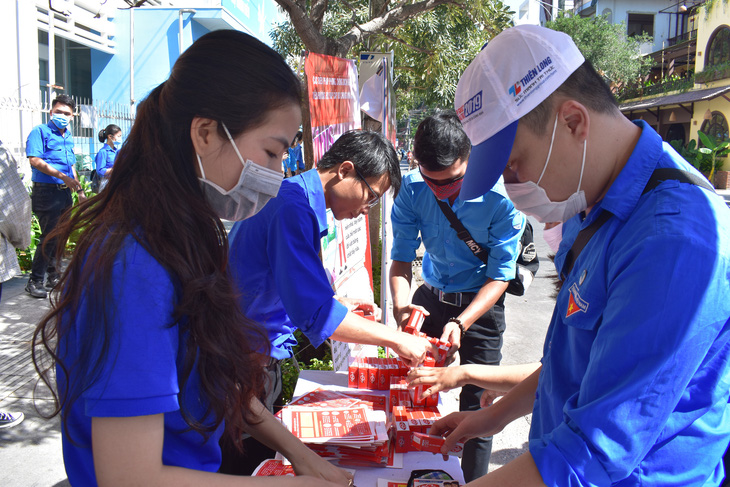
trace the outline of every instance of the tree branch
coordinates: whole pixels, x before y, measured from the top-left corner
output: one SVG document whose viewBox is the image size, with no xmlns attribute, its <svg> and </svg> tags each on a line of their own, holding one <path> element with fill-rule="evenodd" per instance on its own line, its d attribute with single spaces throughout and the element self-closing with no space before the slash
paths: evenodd
<svg viewBox="0 0 730 487">
<path fill-rule="evenodd" d="M 328 6 L 328 0 L 313 0 L 311 5 L 310 14 L 310 18 L 312 23 L 319 33 L 321 32 L 323 24 L 324 15 L 327 10 Z"/>
<path fill-rule="evenodd" d="M 419 48 L 410 44 L 403 40 L 391 34 L 384 32 L 379 34 L 382 35 L 397 42 L 402 44 L 413 50 L 426 54 L 430 56 L 435 54 L 435 52 L 430 50 Z"/>
<path fill-rule="evenodd" d="M 308 17 L 303 5 L 299 1 L 293 0 L 275 0 L 288 14 L 291 22 L 305 47 L 312 52 L 325 53 L 327 48 L 327 40 L 316 27 L 312 20 Z"/>
</svg>

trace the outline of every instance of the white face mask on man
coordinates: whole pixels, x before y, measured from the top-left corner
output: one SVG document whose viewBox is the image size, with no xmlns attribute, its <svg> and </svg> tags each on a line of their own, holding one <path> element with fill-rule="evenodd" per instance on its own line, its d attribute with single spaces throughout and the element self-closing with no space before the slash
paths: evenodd
<svg viewBox="0 0 730 487">
<path fill-rule="evenodd" d="M 250 160 L 244 160 L 225 124 L 220 122 L 243 167 L 238 181 L 234 187 L 227 191 L 205 178 L 205 174 L 200 156 L 196 153 L 201 174 L 199 181 L 208 202 L 220 218 L 233 221 L 241 221 L 254 215 L 263 208 L 268 201 L 277 195 L 283 179 L 283 174 L 279 171 L 274 171 L 259 165 Z"/>
<path fill-rule="evenodd" d="M 587 208 L 585 193 L 580 189 L 584 170 L 587 144 L 587 138 L 584 142 L 581 171 L 577 190 L 567 200 L 559 202 L 551 201 L 543 188 L 539 186 L 549 162 L 551 156 L 558 119 L 556 116 L 549 149 L 545 164 L 537 183 L 530 181 L 522 183 L 505 183 L 505 188 L 515 207 L 519 210 L 534 217 L 542 223 L 551 222 L 562 222 L 566 221 Z"/>
</svg>

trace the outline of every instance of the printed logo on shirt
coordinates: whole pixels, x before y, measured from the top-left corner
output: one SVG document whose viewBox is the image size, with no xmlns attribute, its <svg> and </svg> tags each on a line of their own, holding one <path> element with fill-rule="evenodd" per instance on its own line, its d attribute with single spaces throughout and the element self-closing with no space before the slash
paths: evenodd
<svg viewBox="0 0 730 487">
<path fill-rule="evenodd" d="M 579 293 L 578 285 L 575 282 L 570 288 L 569 303 L 566 315 L 565 317 L 567 318 L 576 313 L 580 311 L 585 313 L 588 309 L 589 303 L 582 299 Z"/>
</svg>

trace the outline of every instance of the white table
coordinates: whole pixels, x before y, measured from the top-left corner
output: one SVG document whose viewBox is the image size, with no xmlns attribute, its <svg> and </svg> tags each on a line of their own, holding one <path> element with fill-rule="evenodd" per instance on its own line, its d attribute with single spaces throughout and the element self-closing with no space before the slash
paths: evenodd
<svg viewBox="0 0 730 487">
<path fill-rule="evenodd" d="M 355 474 L 355 486 L 360 487 L 376 487 L 379 478 L 397 481 L 407 481 L 412 470 L 425 469 L 438 469 L 446 471 L 461 484 L 465 483 L 459 459 L 451 456 L 445 462 L 441 456 L 425 452 L 410 452 L 403 454 L 403 468 L 358 468 Z M 299 396 L 321 387 L 338 386 L 332 389 L 347 388 L 347 372 L 302 370 L 295 388 L 294 397 Z M 458 403 L 454 403 L 450 396 L 440 394 L 443 403 L 439 405 L 440 410 L 444 413 L 458 410 Z M 368 391 L 368 393 L 376 393 L 387 395 L 387 391 Z"/>
</svg>

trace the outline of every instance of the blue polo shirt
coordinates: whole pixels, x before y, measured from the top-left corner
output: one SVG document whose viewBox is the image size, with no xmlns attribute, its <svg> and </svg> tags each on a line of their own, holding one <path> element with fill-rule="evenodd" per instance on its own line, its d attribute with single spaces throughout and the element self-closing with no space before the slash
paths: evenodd
<svg viewBox="0 0 730 487">
<path fill-rule="evenodd" d="M 74 179 L 73 168 L 76 161 L 73 149 L 74 145 L 71 131 L 67 128 L 63 135 L 51 120 L 46 124 L 39 125 L 33 128 L 27 139 L 26 146 L 26 156 L 40 158 L 56 169 Z M 63 180 L 47 175 L 33 166 L 32 171 L 32 181 L 36 182 L 56 184 L 63 184 Z"/>
<path fill-rule="evenodd" d="M 394 234 L 391 255 L 392 260 L 407 262 L 413 261 L 422 240 L 426 250 L 422 265 L 422 276 L 427 283 L 445 292 L 477 292 L 489 278 L 505 281 L 514 279 L 520 239 L 525 225 L 524 215 L 515 209 L 512 203 L 507 197 L 502 182 L 485 194 L 471 200 L 464 201 L 457 197 L 453 204 L 452 209 L 476 242 L 489 251 L 488 264 L 483 264 L 457 235 L 438 205 L 433 192 L 426 184 L 418 170 L 408 172 L 403 178 L 401 189 L 394 203 L 391 216 Z"/>
<path fill-rule="evenodd" d="M 560 291 L 545 342 L 543 362 L 532 418 L 529 448 L 545 484 L 579 486 L 719 486 L 724 476 L 722 458 L 730 440 L 730 211 L 720 197 L 699 187 L 670 180 L 642 196 L 642 192 L 655 168 L 675 167 L 698 173 L 645 123 L 637 123 L 643 132 L 630 158 L 607 193 L 584 219 L 576 216 L 564 225 L 563 239 L 555 261 L 560 270 L 579 230 L 589 225 L 604 209 L 615 215 L 597 231 L 581 253 Z"/>
<path fill-rule="evenodd" d="M 95 160 L 95 168 L 99 177 L 104 177 L 109 169 L 113 167 L 118 152 L 118 148 L 112 147 L 105 143 L 97 153 Z"/>
<path fill-rule="evenodd" d="M 277 197 L 270 200 L 262 210 L 251 218 L 235 223 L 230 233 L 230 270 L 241 294 L 241 304 L 246 316 L 262 324 L 267 330 L 271 345 L 271 357 L 278 359 L 292 357 L 292 347 L 297 343 L 293 333 L 299 327 L 316 348 L 331 336 L 347 314 L 347 308 L 336 300 L 325 270 L 319 257 L 321 238 L 327 235 L 327 219 L 324 192 L 317 170 L 313 169 L 298 176 L 284 180 Z"/>
<path fill-rule="evenodd" d="M 165 465 L 215 472 L 221 466 L 221 452 L 218 443 L 224 428 L 223 423 L 206 439 L 197 432 L 189 431 L 180 411 L 181 396 L 179 384 L 186 341 L 173 317 L 177 298 L 176 280 L 137 242 L 129 236 L 112 266 L 111 291 L 113 298 L 106 301 L 104 310 L 92 309 L 85 297 L 80 308 L 74 316 L 64 316 L 62 327 L 69 327 L 69 333 L 59 342 L 59 353 L 65 364 L 71 368 L 77 389 L 82 394 L 70 407 L 66 406 L 62 413 L 68 418 L 68 430 L 62 430 L 64 464 L 71 485 L 96 485 L 91 442 L 91 421 L 93 417 L 130 417 L 146 415 L 164 414 L 164 436 L 162 460 Z M 210 423 L 212 419 L 203 417 L 205 401 L 200 392 L 199 376 L 195 368 L 186 383 L 185 397 L 188 412 L 199 421 Z M 96 339 L 102 313 L 106 314 L 110 329 L 109 346 L 96 378 L 88 361 L 100 351 L 102 344 Z M 62 368 L 56 367 L 59 389 L 63 392 L 67 379 Z M 101 288 L 92 281 L 86 287 L 85 294 Z M 82 354 L 83 347 L 88 347 L 87 354 Z"/>
</svg>

